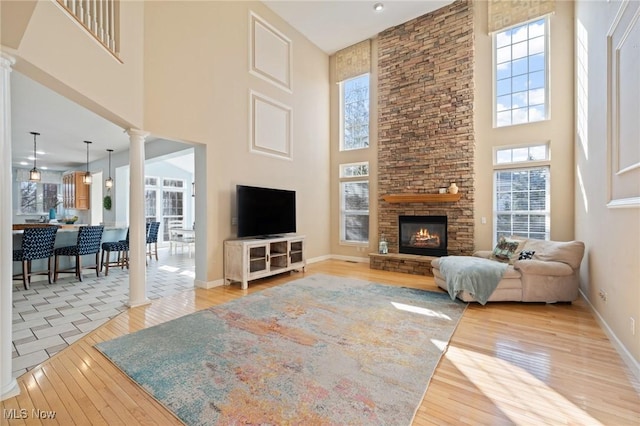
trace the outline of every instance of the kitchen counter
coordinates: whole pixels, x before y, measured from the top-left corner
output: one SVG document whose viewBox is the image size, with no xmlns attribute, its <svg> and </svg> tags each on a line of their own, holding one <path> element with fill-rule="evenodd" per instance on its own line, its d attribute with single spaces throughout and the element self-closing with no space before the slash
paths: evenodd
<svg viewBox="0 0 640 426">
<path fill-rule="evenodd" d="M 55 226 L 59 227 L 57 235 L 63 232 L 77 232 L 78 228 L 82 226 L 89 226 L 85 224 L 53 224 L 43 223 L 33 224 L 13 224 L 13 235 L 22 234 L 24 229 L 29 228 L 36 227 L 51 226 Z M 118 230 L 127 229 L 127 226 L 104 226 L 104 232 L 114 230 Z"/>
<path fill-rule="evenodd" d="M 60 226 L 56 236 L 54 248 L 75 245 L 77 241 L 78 228 L 84 225 L 48 224 L 25 224 L 30 226 L 34 225 L 45 226 Z M 128 226 L 105 226 L 102 237 L 102 242 L 118 241 L 126 238 Z M 22 237 L 25 229 L 12 230 L 13 238 L 13 248 L 18 249 L 22 247 Z M 66 269 L 74 266 L 74 258 L 67 256 L 60 256 L 60 269 Z M 32 270 L 37 271 L 46 270 L 47 259 L 38 259 L 32 261 Z M 88 255 L 83 257 L 82 261 L 83 265 L 93 265 L 95 262 L 95 255 Z M 13 262 L 13 275 L 21 273 L 21 266 L 20 262 Z"/>
</svg>

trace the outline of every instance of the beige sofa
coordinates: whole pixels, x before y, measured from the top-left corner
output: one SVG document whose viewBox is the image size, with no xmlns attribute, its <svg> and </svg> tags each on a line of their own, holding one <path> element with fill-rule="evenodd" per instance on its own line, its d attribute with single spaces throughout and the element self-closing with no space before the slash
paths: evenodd
<svg viewBox="0 0 640 426">
<path fill-rule="evenodd" d="M 533 259 L 523 260 L 512 260 L 497 287 L 487 301 L 555 302 L 571 302 L 577 299 L 579 286 L 579 269 L 584 253 L 584 243 L 579 241 L 559 242 L 529 239 L 523 241 L 519 250 L 534 251 Z M 446 291 L 447 287 L 446 280 L 440 271 L 440 258 L 432 260 L 433 274 L 437 285 Z M 458 298 L 466 302 L 475 301 L 472 295 L 464 291 L 458 294 Z M 477 251 L 473 256 L 491 259 L 493 251 Z M 514 258 L 518 258 L 519 251 Z"/>
</svg>

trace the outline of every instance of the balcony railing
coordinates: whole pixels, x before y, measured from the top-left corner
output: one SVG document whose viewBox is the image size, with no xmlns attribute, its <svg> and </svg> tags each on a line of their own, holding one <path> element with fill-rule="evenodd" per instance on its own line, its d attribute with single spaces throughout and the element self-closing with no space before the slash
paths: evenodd
<svg viewBox="0 0 640 426">
<path fill-rule="evenodd" d="M 119 0 L 55 0 L 93 36 L 117 58 L 119 50 L 119 41 L 117 36 L 119 27 Z"/>
</svg>

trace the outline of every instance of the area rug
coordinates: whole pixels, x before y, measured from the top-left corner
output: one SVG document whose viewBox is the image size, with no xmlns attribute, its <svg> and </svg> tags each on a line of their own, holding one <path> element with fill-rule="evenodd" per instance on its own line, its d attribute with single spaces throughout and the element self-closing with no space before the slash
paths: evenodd
<svg viewBox="0 0 640 426">
<path fill-rule="evenodd" d="M 447 293 L 439 293 L 324 275 L 313 275 L 268 289 L 146 329 L 95 345 L 97 349 L 187 425 L 243 424 L 264 425 L 300 424 L 311 425 L 353 424 L 410 425 L 434 371 L 467 304 L 452 300 Z"/>
</svg>

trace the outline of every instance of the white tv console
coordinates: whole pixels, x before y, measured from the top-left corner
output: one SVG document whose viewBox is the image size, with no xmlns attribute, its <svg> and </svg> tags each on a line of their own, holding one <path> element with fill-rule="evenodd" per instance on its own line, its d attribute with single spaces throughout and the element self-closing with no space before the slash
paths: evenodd
<svg viewBox="0 0 640 426">
<path fill-rule="evenodd" d="M 228 240 L 224 242 L 224 272 L 225 286 L 235 281 L 240 282 L 242 289 L 248 289 L 248 281 L 298 269 L 304 270 L 306 266 L 305 247 L 305 237 L 296 235 L 261 239 L 246 239 Z"/>
</svg>

